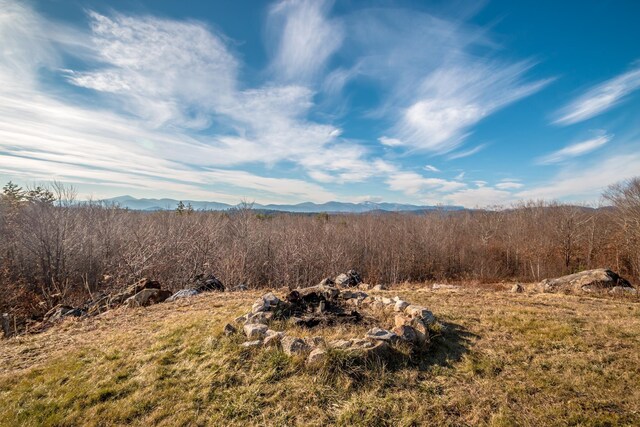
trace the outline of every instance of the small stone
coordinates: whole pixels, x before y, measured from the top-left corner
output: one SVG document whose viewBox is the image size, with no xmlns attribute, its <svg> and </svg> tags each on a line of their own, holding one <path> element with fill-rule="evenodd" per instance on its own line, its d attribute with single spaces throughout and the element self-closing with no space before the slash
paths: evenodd
<svg viewBox="0 0 640 427">
<path fill-rule="evenodd" d="M 281 340 L 282 349 L 287 355 L 291 356 L 291 355 L 303 353 L 309 350 L 308 345 L 302 339 L 288 336 L 285 335 Z"/>
<path fill-rule="evenodd" d="M 263 343 L 265 347 L 266 346 L 274 345 L 280 342 L 285 333 L 280 331 L 267 330 L 266 335 L 266 336 Z"/>
<path fill-rule="evenodd" d="M 251 348 L 260 347 L 262 344 L 262 340 L 255 340 L 253 341 L 248 341 L 241 344 L 241 346 L 247 348 Z"/>
<path fill-rule="evenodd" d="M 256 313 L 266 311 L 268 307 L 267 306 L 262 298 L 261 298 L 257 300 L 256 300 L 252 306 L 251 313 Z"/>
<path fill-rule="evenodd" d="M 397 339 L 397 335 L 392 332 L 378 327 L 374 327 L 366 333 L 366 337 L 370 339 L 382 341 L 392 341 Z"/>
<path fill-rule="evenodd" d="M 353 339 L 355 340 L 351 340 L 351 348 L 356 349 L 364 349 L 371 348 L 375 345 L 370 340 L 366 339 Z"/>
<path fill-rule="evenodd" d="M 307 359 L 307 365 L 308 365 L 312 366 L 321 364 L 325 359 L 326 353 L 325 349 L 317 348 L 313 350 L 312 350 L 309 355 Z"/>
<path fill-rule="evenodd" d="M 523 293 L 524 291 L 524 287 L 520 284 L 514 284 L 512 288 L 511 287 L 511 292 L 514 293 Z"/>
<path fill-rule="evenodd" d="M 399 312 L 403 312 L 410 304 L 405 301 L 399 300 L 398 299 L 395 303 L 394 307 L 394 311 Z"/>
<path fill-rule="evenodd" d="M 243 315 L 234 319 L 234 321 L 235 323 L 242 324 L 246 323 L 248 316 L 249 315 Z M 250 312 L 249 314 L 251 314 Z"/>
<path fill-rule="evenodd" d="M 243 329 L 245 333 L 248 338 L 261 338 L 265 336 L 268 329 L 267 325 L 259 324 L 246 324 Z"/>
<path fill-rule="evenodd" d="M 410 305 L 406 307 L 404 312 L 408 315 L 413 318 L 418 318 L 422 319 L 428 323 L 434 323 L 435 319 L 431 311 L 430 311 L 424 307 L 415 305 Z"/>
<path fill-rule="evenodd" d="M 256 312 L 258 313 L 250 313 L 247 317 L 245 321 L 245 324 L 266 324 L 270 317 L 266 315 L 271 313 L 260 312 Z"/>
<path fill-rule="evenodd" d="M 633 287 L 621 286 L 616 286 L 612 288 L 609 291 L 610 294 L 615 294 L 619 295 L 623 294 L 636 295 L 638 291 L 634 288 Z"/>
<path fill-rule="evenodd" d="M 230 324 L 226 324 L 223 329 L 223 331 L 224 335 L 228 336 L 236 333 L 237 331 L 237 330 L 234 326 Z"/>
<path fill-rule="evenodd" d="M 340 339 L 342 340 L 336 340 L 332 341 L 329 343 L 329 347 L 333 348 L 342 349 L 346 349 L 351 347 L 352 345 L 352 340 L 344 340 Z"/>
<path fill-rule="evenodd" d="M 393 304 L 394 302 L 391 298 L 385 297 L 384 296 L 381 300 L 383 304 L 388 305 Z"/>
<path fill-rule="evenodd" d="M 281 302 L 280 299 L 270 292 L 262 296 L 262 300 L 263 300 L 265 305 L 269 308 L 275 307 L 276 306 Z"/>
<path fill-rule="evenodd" d="M 388 289 L 383 285 L 378 284 L 380 285 L 376 285 L 371 289 L 374 291 L 380 291 Z"/>
</svg>

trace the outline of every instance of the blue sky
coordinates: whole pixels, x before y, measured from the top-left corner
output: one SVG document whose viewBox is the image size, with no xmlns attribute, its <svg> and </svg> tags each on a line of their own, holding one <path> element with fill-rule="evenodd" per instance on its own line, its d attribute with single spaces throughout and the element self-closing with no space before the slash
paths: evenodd
<svg viewBox="0 0 640 427">
<path fill-rule="evenodd" d="M 603 187 L 640 173 L 640 1 L 488 1 L 275 1 L 193 2 L 155 1 L 0 1 L 0 179 L 30 184 L 56 180 L 76 186 L 81 197 L 100 198 L 128 194 L 138 197 L 166 197 L 235 203 L 243 199 L 280 203 L 340 201 L 379 201 L 476 206 L 506 205 L 526 198 L 598 203 Z"/>
</svg>

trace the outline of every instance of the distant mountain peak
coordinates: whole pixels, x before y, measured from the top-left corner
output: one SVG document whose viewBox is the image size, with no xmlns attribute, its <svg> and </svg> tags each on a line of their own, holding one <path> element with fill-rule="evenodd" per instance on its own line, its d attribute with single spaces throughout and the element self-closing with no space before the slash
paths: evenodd
<svg viewBox="0 0 640 427">
<path fill-rule="evenodd" d="M 271 204 L 263 205 L 254 203 L 253 208 L 257 210 L 299 213 L 362 213 L 374 211 L 393 212 L 416 212 L 432 210 L 462 210 L 461 206 L 430 206 L 383 202 L 364 201 L 359 203 L 330 201 L 324 203 L 304 202 L 296 204 Z M 160 199 L 150 198 L 137 198 L 125 195 L 103 200 L 103 201 L 117 204 L 125 208 L 136 210 L 172 210 L 177 207 L 179 200 L 164 198 Z M 181 200 L 184 204 L 189 204 L 196 210 L 227 210 L 238 206 L 213 201 L 209 202 L 203 201 Z"/>
</svg>

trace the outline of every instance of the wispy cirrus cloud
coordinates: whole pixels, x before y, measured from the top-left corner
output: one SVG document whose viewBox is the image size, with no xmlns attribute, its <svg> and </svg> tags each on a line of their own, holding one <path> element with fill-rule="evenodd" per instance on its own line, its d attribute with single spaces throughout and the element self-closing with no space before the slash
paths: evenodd
<svg viewBox="0 0 640 427">
<path fill-rule="evenodd" d="M 622 102 L 633 92 L 640 89 L 640 64 L 636 64 L 632 69 L 622 74 L 588 89 L 585 93 L 570 102 L 555 113 L 555 118 L 552 122 L 559 125 L 569 125 L 581 122 L 589 119 L 605 112 Z"/>
<path fill-rule="evenodd" d="M 268 19 L 268 31 L 274 53 L 271 68 L 276 80 L 283 81 L 287 83 L 307 83 L 319 76 L 326 66 L 327 61 L 341 46 L 344 36 L 344 31 L 341 21 L 328 17 L 333 1 L 329 0 L 281 0 L 270 7 Z"/>
<path fill-rule="evenodd" d="M 539 158 L 537 163 L 544 164 L 548 164 L 557 163 L 580 156 L 584 155 L 601 147 L 608 143 L 613 138 L 611 135 L 603 134 L 602 135 L 567 146 L 554 152 Z"/>
</svg>

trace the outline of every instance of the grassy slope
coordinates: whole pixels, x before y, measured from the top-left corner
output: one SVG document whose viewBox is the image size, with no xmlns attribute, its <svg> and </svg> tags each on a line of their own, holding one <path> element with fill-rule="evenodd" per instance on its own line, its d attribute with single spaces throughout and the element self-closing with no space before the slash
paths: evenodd
<svg viewBox="0 0 640 427">
<path fill-rule="evenodd" d="M 110 425 L 114 424 L 161 425 L 394 425 L 549 425 L 568 424 L 579 425 L 640 424 L 640 304 L 632 301 L 549 294 L 515 294 L 485 290 L 431 291 L 405 289 L 388 292 L 428 306 L 449 327 L 430 352 L 408 365 L 367 370 L 336 353 L 334 368 L 308 369 L 300 358 L 289 358 L 277 349 L 249 350 L 240 348 L 241 337 L 221 337 L 222 325 L 248 309 L 259 293 L 204 295 L 186 301 L 133 310 L 120 310 L 86 321 L 70 320 L 42 334 L 0 342 L 0 425 Z M 362 334 L 362 330 L 324 331 L 328 333 Z"/>
</svg>

